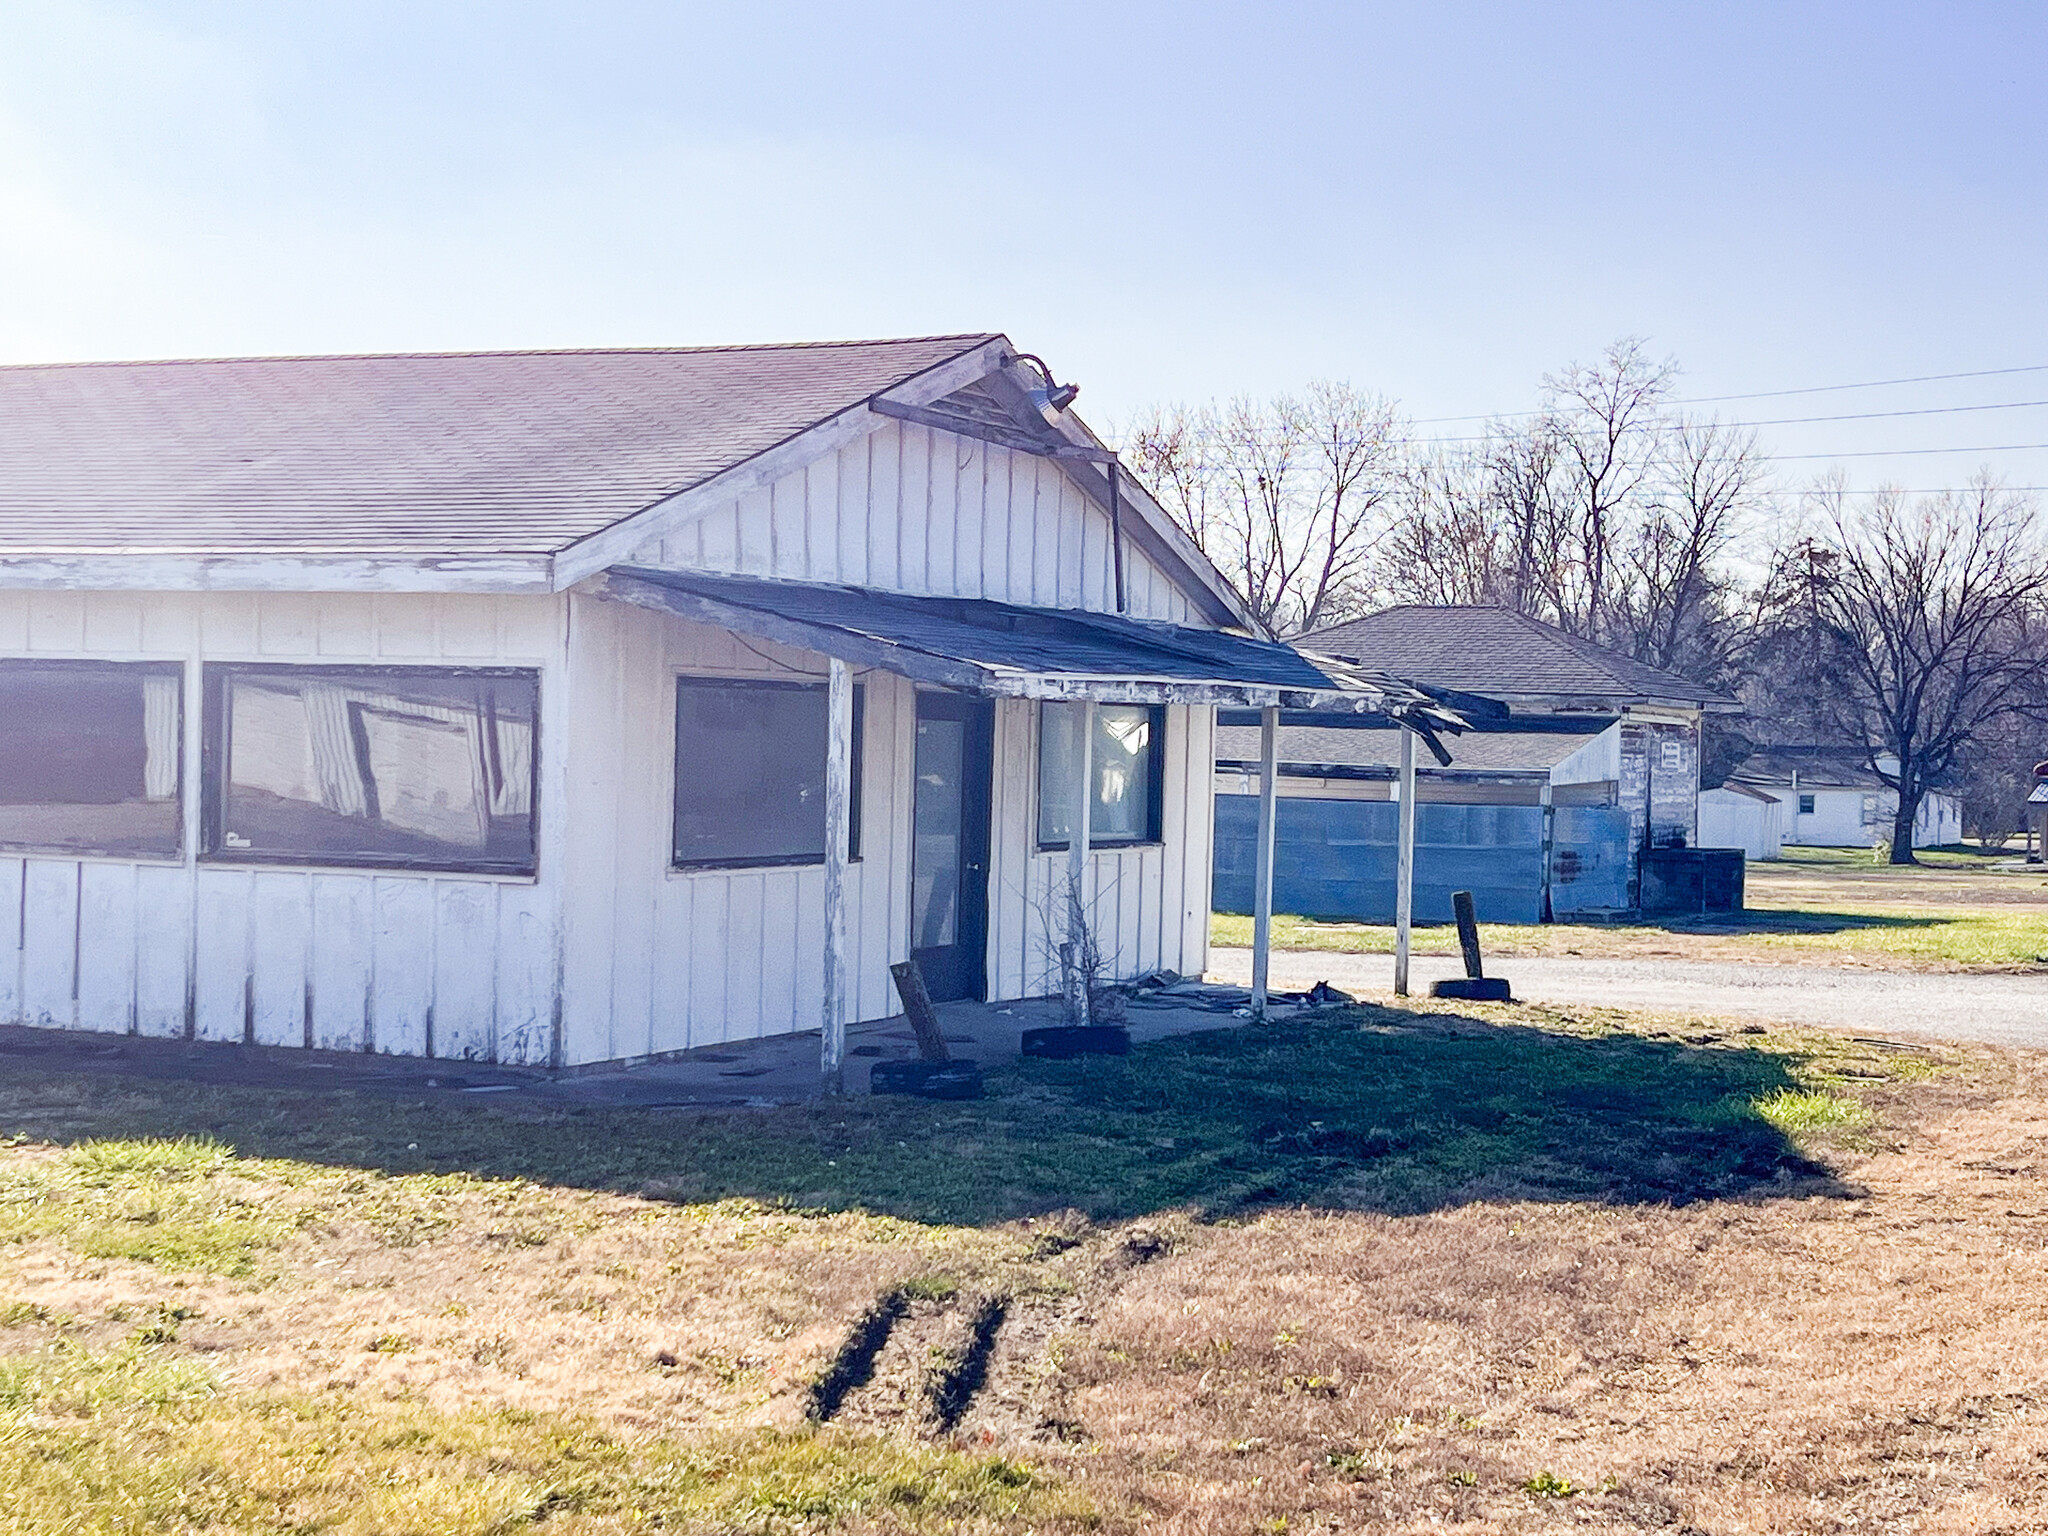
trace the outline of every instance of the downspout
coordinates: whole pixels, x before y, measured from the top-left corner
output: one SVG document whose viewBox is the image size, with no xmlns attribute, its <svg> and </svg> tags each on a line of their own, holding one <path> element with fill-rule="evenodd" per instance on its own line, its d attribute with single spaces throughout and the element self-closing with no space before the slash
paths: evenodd
<svg viewBox="0 0 2048 1536">
<path fill-rule="evenodd" d="M 1118 458 L 1112 454 L 1105 467 L 1108 475 L 1111 531 L 1116 612 L 1121 615 L 1127 612 L 1124 546 L 1121 524 L 1120 470 Z"/>
</svg>

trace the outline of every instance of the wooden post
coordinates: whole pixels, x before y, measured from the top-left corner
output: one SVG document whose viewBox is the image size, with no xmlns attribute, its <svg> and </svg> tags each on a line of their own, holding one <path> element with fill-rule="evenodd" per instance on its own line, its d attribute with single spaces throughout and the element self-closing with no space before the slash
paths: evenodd
<svg viewBox="0 0 2048 1536">
<path fill-rule="evenodd" d="M 944 1062 L 951 1059 L 942 1028 L 917 961 L 913 958 L 890 966 L 890 971 L 907 1018 L 918 1040 L 920 1059 L 929 1062 Z"/>
<path fill-rule="evenodd" d="M 1270 945 L 1277 815 L 1277 738 L 1280 710 L 1275 706 L 1266 706 L 1261 712 L 1261 778 L 1255 878 L 1255 903 L 1253 945 L 1252 1015 L 1255 1022 L 1265 1022 L 1268 1007 Z"/>
<path fill-rule="evenodd" d="M 825 794 L 824 982 L 821 1026 L 821 1073 L 825 1093 L 832 1095 L 844 1092 L 844 1077 L 847 975 L 846 950 L 845 878 L 849 851 L 852 763 L 852 687 L 847 662 L 835 657 L 828 660 L 828 733 Z"/>
<path fill-rule="evenodd" d="M 1400 801 L 1398 823 L 1395 959 L 1394 991 L 1397 996 L 1409 996 L 1409 966 L 1412 928 L 1412 903 L 1416 824 L 1416 769 L 1414 732 L 1404 727 L 1402 731 L 1399 788 Z"/>
<path fill-rule="evenodd" d="M 1074 967 L 1081 964 L 1085 928 L 1092 922 L 1091 858 L 1092 808 L 1094 797 L 1092 749 L 1097 712 L 1095 699 L 1073 701 L 1070 708 L 1075 736 L 1073 747 L 1074 797 L 1071 814 L 1068 868 L 1068 904 L 1066 940 Z M 1092 1021 L 1092 999 L 1088 994 L 1088 976 L 1081 975 L 1077 988 L 1075 1023 L 1085 1025 Z"/>
<path fill-rule="evenodd" d="M 1466 975 L 1470 979 L 1481 979 L 1483 975 L 1483 964 L 1477 928 L 1475 903 L 1471 891 L 1460 890 L 1452 893 L 1454 913 Z"/>
</svg>

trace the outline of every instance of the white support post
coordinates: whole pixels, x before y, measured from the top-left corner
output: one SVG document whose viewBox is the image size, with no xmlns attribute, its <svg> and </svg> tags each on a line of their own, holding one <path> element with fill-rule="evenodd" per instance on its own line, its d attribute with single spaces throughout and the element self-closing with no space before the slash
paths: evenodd
<svg viewBox="0 0 2048 1536">
<path fill-rule="evenodd" d="M 1085 931 L 1092 918 L 1091 860 L 1092 808 L 1094 793 L 1092 750 L 1097 714 L 1096 700 L 1075 701 L 1069 706 L 1075 734 L 1073 749 L 1074 798 L 1071 817 L 1068 865 L 1068 905 L 1066 941 L 1071 947 L 1074 966 L 1080 966 Z M 1077 988 L 1077 1022 L 1084 1025 L 1092 1021 L 1092 998 L 1088 996 L 1088 978 L 1083 974 Z"/>
<path fill-rule="evenodd" d="M 1259 813 L 1255 876 L 1255 903 L 1252 964 L 1253 971 L 1251 1008 L 1254 1022 L 1264 1023 L 1268 1009 L 1269 971 L 1277 815 L 1277 761 L 1279 708 L 1268 705 L 1261 712 L 1261 772 Z"/>
<path fill-rule="evenodd" d="M 844 1092 L 844 1078 L 847 976 L 846 955 L 845 877 L 848 864 L 852 773 L 852 687 L 847 662 L 836 657 L 829 660 L 828 691 L 828 733 L 825 794 L 824 978 L 821 1029 L 821 1072 L 825 1094 L 834 1095 Z"/>
<path fill-rule="evenodd" d="M 1416 778 L 1415 733 L 1404 726 L 1401 738 L 1398 829 L 1394 992 L 1398 996 L 1409 995 L 1409 966 L 1412 925 L 1413 883 L 1416 831 Z"/>
</svg>

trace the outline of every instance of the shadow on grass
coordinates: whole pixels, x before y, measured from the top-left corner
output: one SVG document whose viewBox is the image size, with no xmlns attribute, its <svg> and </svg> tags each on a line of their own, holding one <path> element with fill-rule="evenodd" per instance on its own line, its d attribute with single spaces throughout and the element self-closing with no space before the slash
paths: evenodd
<svg viewBox="0 0 2048 1536">
<path fill-rule="evenodd" d="M 1867 930 L 1882 931 L 1922 930 L 1953 925 L 1956 914 L 1932 913 L 1921 915 L 1858 913 L 1780 909 L 1748 909 L 1735 913 L 1637 918 L 1627 926 L 1696 935 L 1806 934 L 1823 935 Z"/>
<path fill-rule="evenodd" d="M 1188 1206 L 1216 1215 L 1281 1202 L 1410 1213 L 1487 1198 L 1683 1204 L 1762 1191 L 1807 1195 L 1840 1192 L 1754 1106 L 1794 1083 L 1786 1056 L 1731 1040 L 1702 1046 L 1623 1033 L 1603 1035 L 1361 1006 L 1275 1026 L 1195 1034 L 1137 1048 L 1129 1057 L 1019 1063 L 992 1073 L 989 1100 L 954 1104 L 862 1098 L 768 1110 L 611 1109 L 526 1101 L 207 1085 L 24 1064 L 0 1079 L 0 1135 L 70 1143 L 100 1137 L 213 1136 L 245 1154 L 400 1174 L 449 1173 L 640 1193 L 683 1203 L 737 1197 L 807 1209 L 858 1209 L 925 1222 L 983 1224 L 1072 1208 L 1105 1220 Z"/>
</svg>

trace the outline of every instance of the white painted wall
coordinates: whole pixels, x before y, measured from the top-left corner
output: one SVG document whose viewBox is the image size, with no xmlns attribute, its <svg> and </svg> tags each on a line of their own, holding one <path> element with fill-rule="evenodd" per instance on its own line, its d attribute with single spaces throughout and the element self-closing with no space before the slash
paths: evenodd
<svg viewBox="0 0 2048 1536">
<path fill-rule="evenodd" d="M 762 489 L 708 510 L 686 526 L 637 550 L 628 564 L 842 583 L 910 593 L 974 597 L 1033 606 L 1114 611 L 1114 571 L 1108 518 L 1054 461 L 913 423 L 892 422 Z M 1126 539 L 1126 610 L 1132 617 L 1204 625 L 1185 595 Z"/>
<path fill-rule="evenodd" d="M 1742 848 L 1748 860 L 1756 862 L 1781 858 L 1784 827 L 1784 806 L 1775 800 L 1761 799 L 1734 789 L 1719 787 L 1702 791 L 1699 798 L 1699 846 L 1709 848 Z"/>
<path fill-rule="evenodd" d="M 584 595 L 0 590 L 0 654 L 184 662 L 187 851 L 170 862 L 0 855 L 0 1022 L 523 1063 L 547 1062 L 558 1030 L 564 1064 L 613 1060 L 817 1027 L 822 1003 L 822 867 L 675 873 L 670 870 L 674 679 L 682 671 L 733 676 L 823 675 L 824 659 Z M 527 666 L 540 670 L 540 875 L 525 879 L 197 863 L 201 663 L 206 661 L 292 661 Z M 1115 606 L 1109 520 L 1052 461 L 894 420 L 762 490 L 714 508 L 636 555 L 635 562 L 1110 612 Z M 1120 976 L 1165 967 L 1198 974 L 1207 962 L 1214 710 L 1169 709 L 1161 844 L 1095 854 L 1096 917 Z M 886 967 L 907 953 L 913 685 L 893 674 L 866 672 L 863 857 L 848 875 L 850 1014 L 875 1019 L 897 1011 Z M 1065 857 L 1035 852 L 1037 706 L 1008 700 L 998 707 L 988 976 L 993 994 L 1008 999 L 1052 990 L 1040 913 Z M 1127 610 L 1135 617 L 1201 625 L 1196 608 L 1142 553 L 1126 545 Z"/>
<path fill-rule="evenodd" d="M 168 862 L 0 853 L 0 1022 L 230 1041 L 538 1063 L 548 1060 L 555 992 L 555 923 L 564 818 L 559 712 L 564 701 L 559 598 L 544 596 L 80 592 L 0 590 L 0 655 L 185 662 L 185 854 Z M 528 666 L 541 672 L 540 878 L 534 879 L 201 864 L 196 861 L 201 660 Z"/>
<path fill-rule="evenodd" d="M 822 1008 L 823 866 L 671 871 L 675 680 L 679 675 L 823 679 L 826 658 L 623 604 L 578 595 L 569 612 L 571 698 L 569 790 L 573 811 L 565 915 L 564 1051 L 569 1064 L 637 1057 L 818 1027 Z M 1094 855 L 1097 921 L 1119 976 L 1164 967 L 1197 973 L 1206 965 L 1213 709 L 1172 707 L 1167 716 L 1162 843 Z M 893 673 L 856 670 L 853 680 L 865 689 L 860 856 L 847 873 L 849 1023 L 899 1012 L 887 966 L 909 954 L 912 773 L 916 688 Z M 1038 705 L 1006 699 L 996 711 L 987 972 L 991 996 L 1008 1000 L 1053 991 L 1038 913 L 1065 855 L 1036 853 Z"/>
<path fill-rule="evenodd" d="M 1801 814 L 1797 808 L 1797 796 L 1789 784 L 1754 785 L 1781 803 L 1785 827 L 1783 843 L 1796 846 L 1869 847 L 1890 837 L 1897 800 L 1894 792 L 1886 790 L 1801 785 L 1800 793 L 1813 795 L 1814 811 Z M 1962 841 L 1960 803 L 1951 795 L 1931 792 L 1924 798 L 1915 820 L 1913 844 L 1917 849 Z"/>
</svg>

